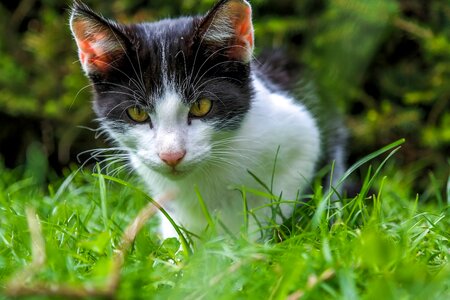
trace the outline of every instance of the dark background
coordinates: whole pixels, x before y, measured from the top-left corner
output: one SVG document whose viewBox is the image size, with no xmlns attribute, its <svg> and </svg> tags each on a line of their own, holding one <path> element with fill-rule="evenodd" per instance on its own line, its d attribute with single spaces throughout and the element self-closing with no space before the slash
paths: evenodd
<svg viewBox="0 0 450 300">
<path fill-rule="evenodd" d="M 349 148 L 351 162 L 400 138 L 406 138 L 407 142 L 395 157 L 395 168 L 415 181 L 418 191 L 426 189 L 432 177 L 434 183 L 444 189 L 448 177 L 450 145 L 450 0 L 444 0 L 301 0 L 253 0 L 257 52 L 266 47 L 283 48 L 306 67 L 305 76 L 315 82 L 319 94 L 339 107 L 346 114 L 346 122 L 351 134 Z M 40 165 L 44 173 L 60 174 L 62 170 L 71 164 L 79 164 L 87 159 L 86 155 L 76 158 L 82 151 L 98 147 L 103 143 L 90 128 L 96 128 L 91 109 L 90 90 L 77 61 L 76 49 L 68 28 L 68 9 L 71 1 L 43 0 L 22 0 L 17 2 L 5 1 L 0 4 L 0 159 L 9 168 L 17 168 L 32 163 Z M 125 22 L 148 21 L 188 14 L 204 13 L 214 4 L 211 0 L 194 1 L 138 0 L 116 0 L 112 1 L 85 1 L 95 10 L 106 16 Z"/>
</svg>

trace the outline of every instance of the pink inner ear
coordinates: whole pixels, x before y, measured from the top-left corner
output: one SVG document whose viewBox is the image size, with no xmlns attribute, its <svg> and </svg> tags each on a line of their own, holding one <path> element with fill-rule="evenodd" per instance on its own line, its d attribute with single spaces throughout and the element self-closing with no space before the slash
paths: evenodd
<svg viewBox="0 0 450 300">
<path fill-rule="evenodd" d="M 103 71 L 107 69 L 111 61 L 109 55 L 100 47 L 96 46 L 97 42 L 92 42 L 92 40 L 86 39 L 78 42 L 80 50 L 80 59 L 82 64 L 87 66 L 92 65 L 96 68 Z"/>
<path fill-rule="evenodd" d="M 236 47 L 228 52 L 232 57 L 248 59 L 252 51 L 254 42 L 253 35 L 253 27 L 251 18 L 252 14 L 251 7 L 244 4 L 240 2 L 233 2 L 229 4 L 229 12 L 233 19 L 233 23 L 236 36 L 235 45 L 240 47 Z"/>
<path fill-rule="evenodd" d="M 87 34 L 86 28 L 88 28 L 90 24 L 84 21 L 77 21 L 73 27 L 75 36 L 79 49 L 79 55 L 81 63 L 85 68 L 94 68 L 100 71 L 105 71 L 110 65 L 112 61 L 112 56 L 116 49 L 107 49 L 110 48 L 114 48 L 106 33 L 100 32 Z"/>
<path fill-rule="evenodd" d="M 236 30 L 237 36 L 238 36 L 242 39 L 247 42 L 250 47 L 253 47 L 253 30 L 251 18 L 251 8 L 247 6 L 243 14 L 235 25 L 236 26 Z"/>
</svg>

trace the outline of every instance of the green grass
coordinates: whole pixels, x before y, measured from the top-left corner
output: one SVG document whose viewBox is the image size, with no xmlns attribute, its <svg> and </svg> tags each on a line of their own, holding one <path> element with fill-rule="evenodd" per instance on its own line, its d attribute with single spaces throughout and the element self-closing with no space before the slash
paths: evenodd
<svg viewBox="0 0 450 300">
<path fill-rule="evenodd" d="M 374 153 L 359 161 L 347 175 L 361 178 L 362 186 L 356 197 L 341 197 L 340 206 L 331 201 L 332 196 L 324 192 L 318 181 L 313 184 L 313 191 L 307 204 L 298 209 L 299 220 L 290 229 L 280 226 L 272 228 L 263 243 L 246 240 L 245 225 L 240 236 L 216 236 L 211 231 L 201 240 L 184 233 L 187 241 L 183 248 L 177 239 L 159 240 L 155 230 L 158 221 L 151 217 L 127 250 L 123 240 L 123 234 L 128 225 L 151 200 L 143 191 L 135 179 L 113 178 L 89 171 L 68 170 L 63 179 L 53 178 L 45 188 L 35 180 L 35 171 L 0 169 L 0 278 L 1 298 L 8 299 L 13 287 L 25 283 L 33 299 L 49 298 L 52 286 L 58 297 L 64 299 L 69 294 L 97 291 L 104 294 L 121 299 L 385 299 L 450 299 L 450 198 L 438 188 L 449 183 L 430 175 L 430 189 L 417 196 L 414 190 L 414 173 L 396 169 L 393 159 L 389 159 L 400 142 Z M 124 249 L 124 263 L 120 270 L 120 278 L 117 290 L 109 285 L 120 249 Z M 202 203 L 210 228 L 220 227 L 220 222 L 208 213 L 206 200 Z M 259 194 L 268 196 L 276 208 L 277 197 L 270 197 L 262 186 Z M 33 216 L 38 216 L 42 229 L 40 234 L 37 218 Z"/>
</svg>

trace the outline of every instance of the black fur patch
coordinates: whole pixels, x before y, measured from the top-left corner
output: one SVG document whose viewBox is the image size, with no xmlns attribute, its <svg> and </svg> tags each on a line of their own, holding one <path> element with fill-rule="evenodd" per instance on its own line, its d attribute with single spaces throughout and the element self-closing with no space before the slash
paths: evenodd
<svg viewBox="0 0 450 300">
<path fill-rule="evenodd" d="M 124 46 L 125 55 L 121 55 L 118 59 L 111 62 L 111 67 L 101 73 L 97 72 L 88 75 L 94 85 L 94 110 L 99 117 L 111 120 L 119 120 L 128 121 L 125 111 L 130 106 L 139 105 L 150 112 L 157 102 L 161 100 L 165 92 L 172 89 L 182 97 L 181 101 L 190 104 L 201 98 L 209 98 L 213 103 L 212 110 L 202 120 L 209 122 L 218 130 L 230 130 L 238 128 L 242 120 L 250 107 L 253 94 L 250 75 L 250 63 L 246 63 L 229 59 L 221 49 L 212 51 L 203 41 L 199 28 L 202 18 L 198 17 L 191 17 L 163 20 L 158 22 L 127 25 L 119 25 L 97 15 L 85 6 L 74 6 L 75 14 L 97 21 L 101 23 L 114 32 L 116 36 Z"/>
</svg>

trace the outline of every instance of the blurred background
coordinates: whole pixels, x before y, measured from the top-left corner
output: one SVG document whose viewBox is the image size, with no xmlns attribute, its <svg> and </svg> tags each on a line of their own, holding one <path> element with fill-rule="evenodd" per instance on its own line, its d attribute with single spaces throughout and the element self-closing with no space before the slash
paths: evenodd
<svg viewBox="0 0 450 300">
<path fill-rule="evenodd" d="M 352 139 L 349 143 L 350 163 L 400 138 L 406 138 L 407 142 L 395 157 L 391 168 L 406 176 L 417 193 L 426 190 L 429 185 L 439 186 L 443 190 L 448 179 L 450 148 L 450 0 L 253 0 L 257 52 L 265 48 L 283 48 L 306 68 L 305 76 L 314 81 L 321 96 L 334 102 L 345 115 Z M 77 52 L 69 30 L 68 15 L 69 0 L 15 0 L 0 3 L 0 164 L 7 168 L 25 171 L 31 166 L 38 171 L 42 184 L 71 165 L 80 165 L 87 157 L 76 157 L 83 151 L 101 146 L 103 142 L 90 128 L 96 128 L 91 109 L 90 89 L 77 61 Z M 108 1 L 84 1 L 90 6 L 104 15 L 125 22 L 148 21 L 183 15 L 204 13 L 215 3 L 211 0 L 150 0 L 112 0 Z"/>
</svg>

